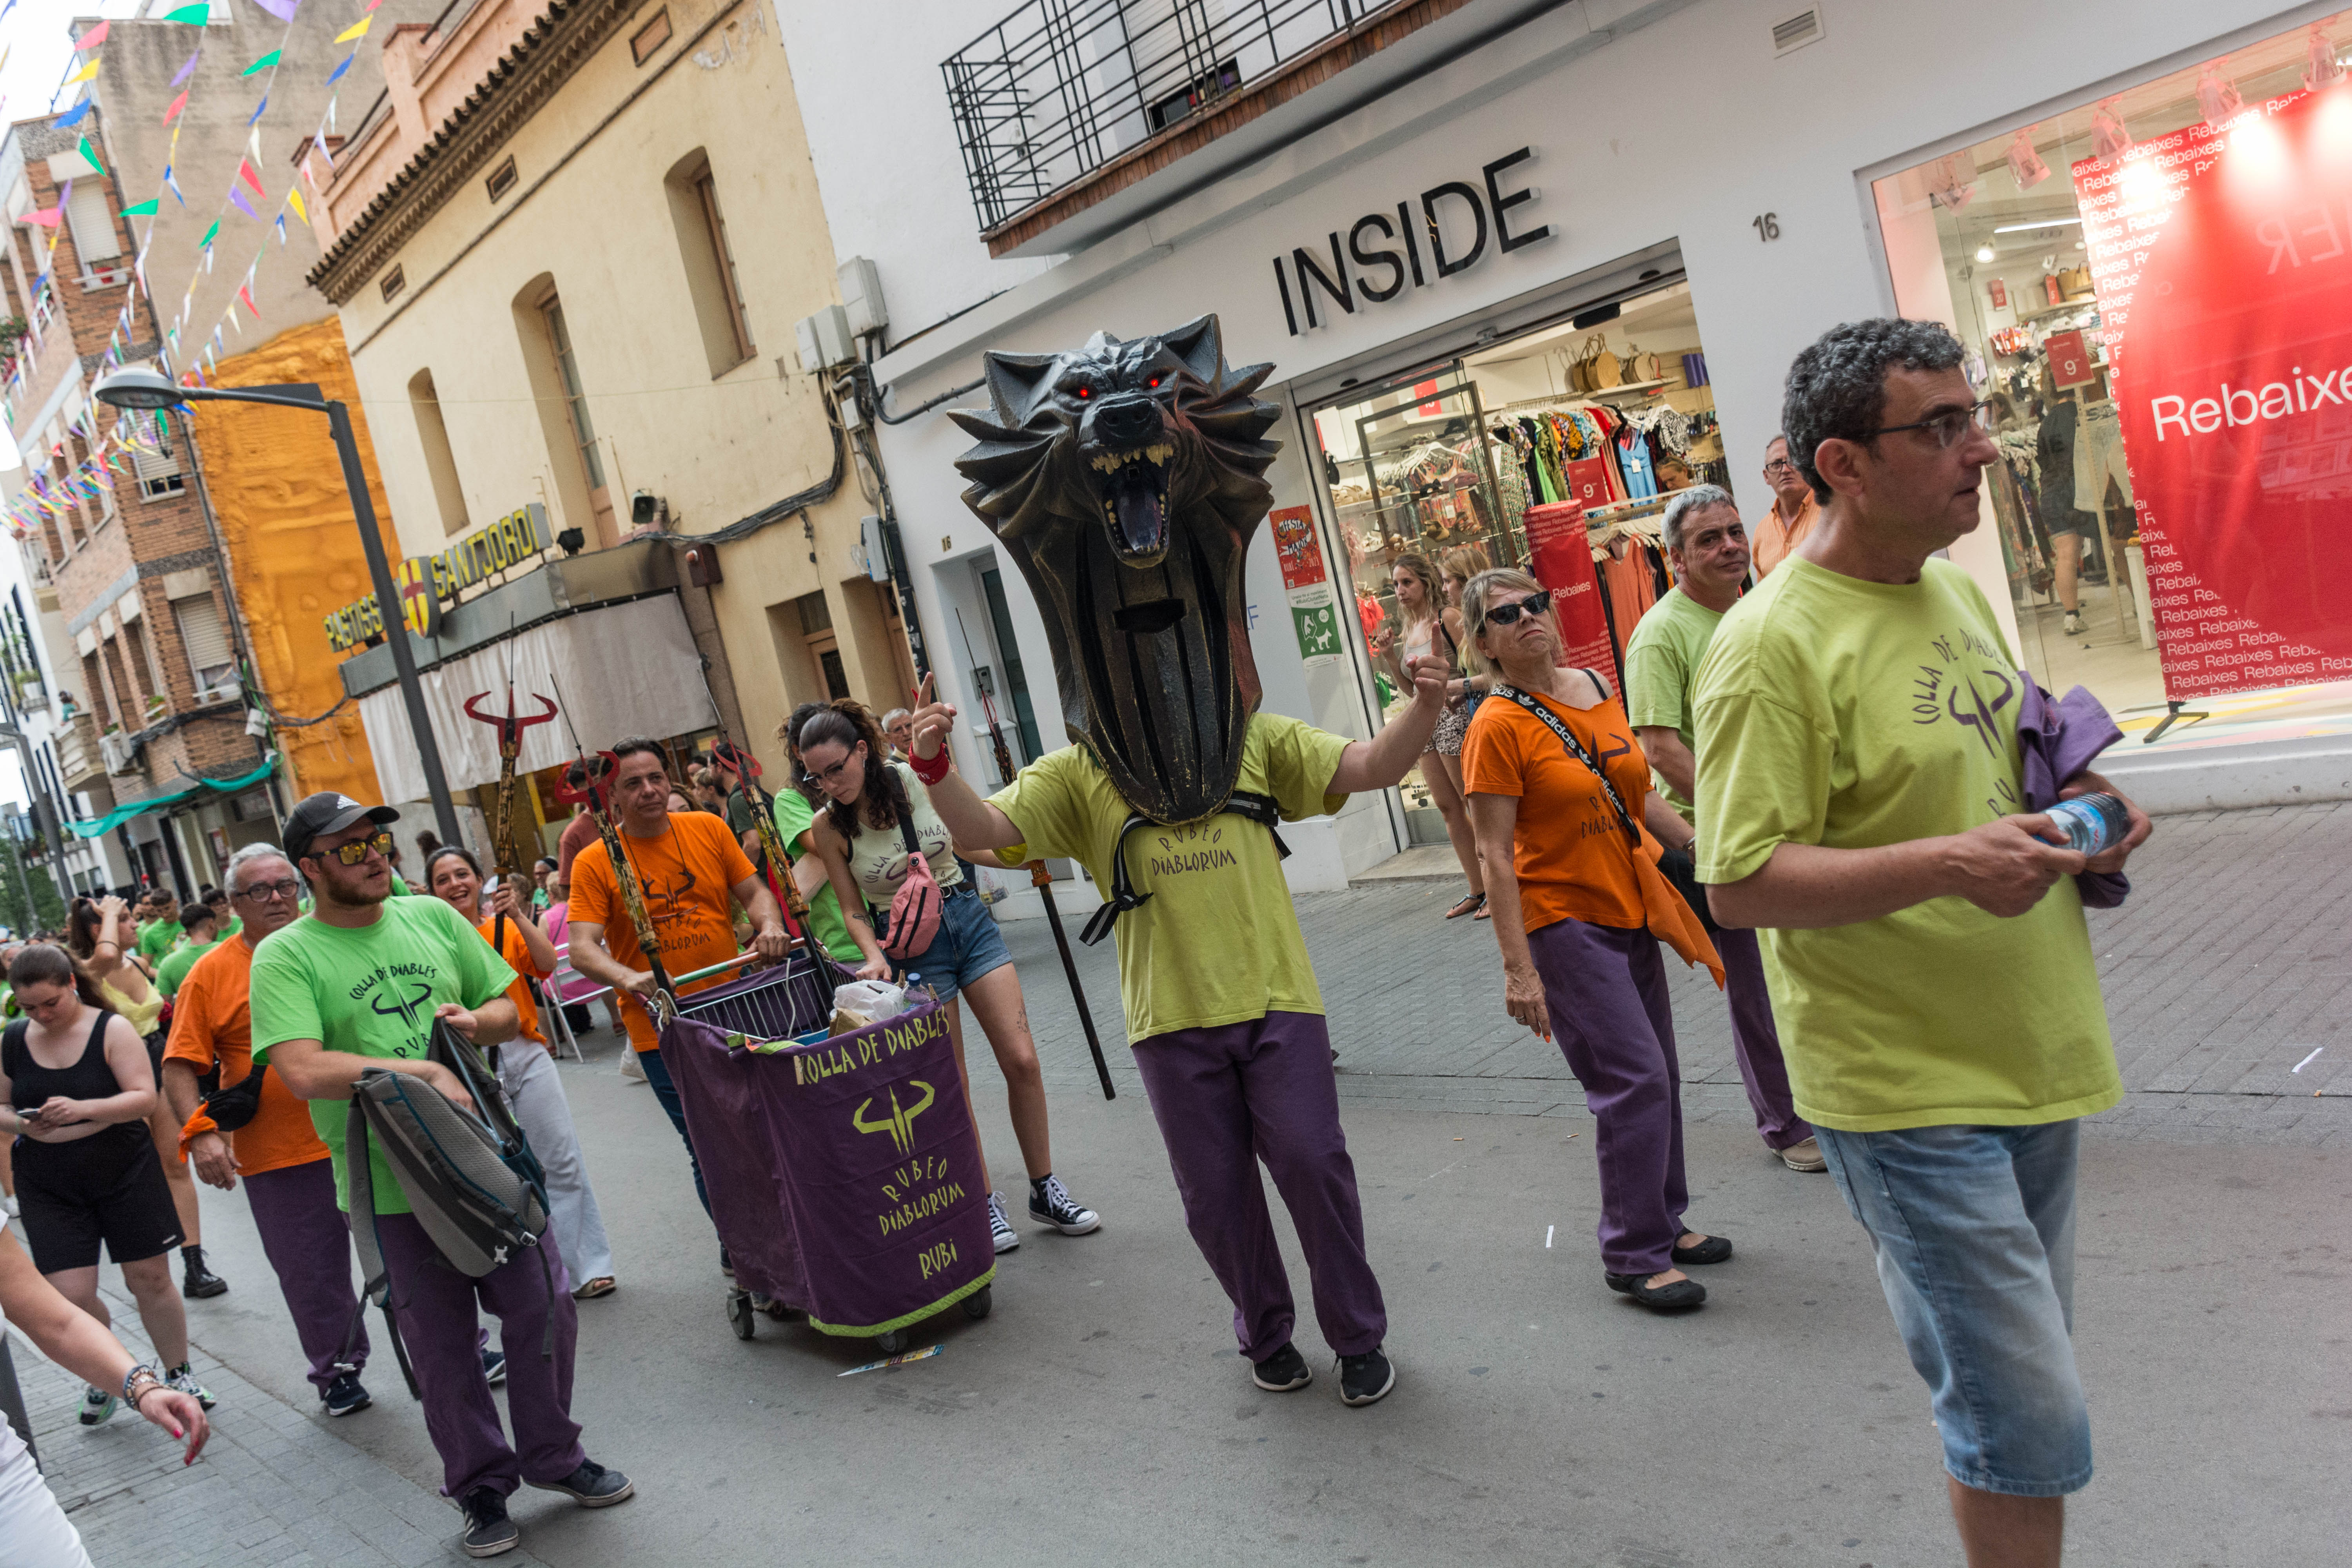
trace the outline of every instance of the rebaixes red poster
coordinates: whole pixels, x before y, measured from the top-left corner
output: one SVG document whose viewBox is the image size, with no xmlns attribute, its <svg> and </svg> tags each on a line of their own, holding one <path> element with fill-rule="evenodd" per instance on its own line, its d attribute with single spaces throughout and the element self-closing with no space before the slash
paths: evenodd
<svg viewBox="0 0 2352 1568">
<path fill-rule="evenodd" d="M 1559 665 L 1614 671 L 1615 666 L 1606 616 L 1601 603 L 1582 505 L 1572 501 L 1543 504 L 1528 508 L 1523 518 L 1530 555 L 1530 573 L 1550 594 L 1563 643 Z"/>
<path fill-rule="evenodd" d="M 2168 693 L 2178 699 L 2352 677 L 2352 84 L 2264 100 L 2220 132 L 2203 122 L 2136 146 L 2117 159 L 2074 164 L 2146 553 Z"/>
</svg>

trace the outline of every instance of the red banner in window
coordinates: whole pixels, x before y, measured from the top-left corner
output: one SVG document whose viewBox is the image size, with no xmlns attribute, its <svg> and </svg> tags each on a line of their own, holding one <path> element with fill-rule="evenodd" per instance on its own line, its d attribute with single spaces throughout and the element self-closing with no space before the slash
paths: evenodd
<svg viewBox="0 0 2352 1568">
<path fill-rule="evenodd" d="M 1523 516 L 1531 559 L 1531 574 L 1550 592 L 1564 647 L 1558 661 L 1562 666 L 1614 671 L 1616 666 L 1580 503 L 1570 501 L 1531 506 Z"/>
<path fill-rule="evenodd" d="M 2294 92 L 2255 104 L 2221 132 L 2201 122 L 2134 147 L 2117 158 L 2073 165 L 2129 466 L 2086 426 L 2075 466 L 2078 496 L 2116 476 L 2134 495 L 2168 695 L 2179 699 L 2352 678 L 2352 83 L 2315 93 Z"/>
</svg>

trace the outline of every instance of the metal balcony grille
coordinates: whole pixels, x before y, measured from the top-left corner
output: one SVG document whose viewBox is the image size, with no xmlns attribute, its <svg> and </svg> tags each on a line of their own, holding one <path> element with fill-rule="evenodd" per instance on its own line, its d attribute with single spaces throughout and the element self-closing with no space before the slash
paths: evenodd
<svg viewBox="0 0 2352 1568">
<path fill-rule="evenodd" d="M 983 232 L 1297 57 L 1402 0 L 1030 0 L 942 65 L 970 187 Z"/>
</svg>

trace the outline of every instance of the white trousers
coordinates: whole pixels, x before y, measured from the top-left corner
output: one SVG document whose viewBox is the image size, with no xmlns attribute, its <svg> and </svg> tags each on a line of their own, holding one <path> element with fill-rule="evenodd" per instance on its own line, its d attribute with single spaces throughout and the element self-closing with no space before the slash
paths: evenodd
<svg viewBox="0 0 2352 1568">
<path fill-rule="evenodd" d="M 0 1568 L 90 1568 L 91 1563 L 76 1531 L 43 1479 L 27 1450 L 7 1422 L 0 1420 Z"/>
<path fill-rule="evenodd" d="M 559 1073 L 545 1046 L 530 1039 L 515 1039 L 499 1047 L 499 1073 L 501 1086 L 546 1176 L 554 1237 L 575 1289 L 594 1279 L 614 1274 L 610 1244 L 588 1174 Z"/>
</svg>

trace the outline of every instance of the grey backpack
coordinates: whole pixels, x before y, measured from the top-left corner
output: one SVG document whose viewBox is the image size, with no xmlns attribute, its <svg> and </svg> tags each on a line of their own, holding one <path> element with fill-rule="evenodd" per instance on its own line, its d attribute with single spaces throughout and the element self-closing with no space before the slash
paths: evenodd
<svg viewBox="0 0 2352 1568">
<path fill-rule="evenodd" d="M 372 1150 L 380 1147 L 415 1218 L 448 1266 L 471 1279 L 486 1276 L 526 1247 L 538 1249 L 549 1222 L 544 1176 L 499 1087 L 471 1043 L 436 1024 L 430 1058 L 453 1068 L 475 1101 L 476 1110 L 464 1110 L 420 1077 L 374 1068 L 363 1071 L 350 1100 L 345 1148 L 351 1228 L 364 1276 L 359 1314 L 373 1301 L 382 1310 L 413 1394 L 416 1387 L 394 1320 L 386 1266 L 376 1233 Z M 539 1252 L 551 1298 L 555 1283 L 543 1249 Z M 541 1353 L 551 1355 L 552 1316 Z"/>
</svg>

